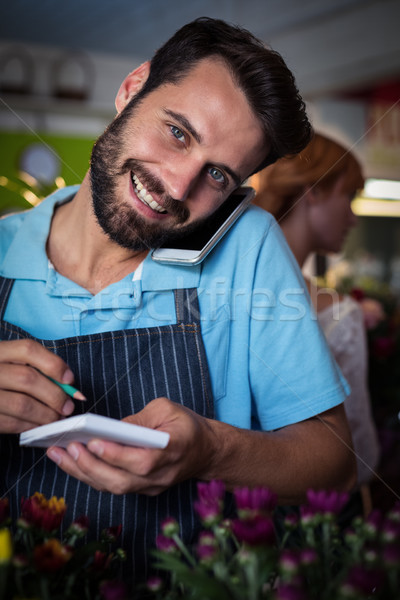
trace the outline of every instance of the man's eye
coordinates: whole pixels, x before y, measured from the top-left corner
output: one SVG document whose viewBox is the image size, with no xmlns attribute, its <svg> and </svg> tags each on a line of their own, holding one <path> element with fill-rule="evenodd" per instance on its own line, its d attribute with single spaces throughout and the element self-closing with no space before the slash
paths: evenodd
<svg viewBox="0 0 400 600">
<path fill-rule="evenodd" d="M 185 139 L 184 133 L 177 127 L 175 126 L 171 126 L 171 131 L 174 137 L 180 141 L 184 141 Z"/>
<path fill-rule="evenodd" d="M 220 183 L 224 183 L 225 181 L 225 177 L 223 173 L 218 169 L 214 167 L 209 168 L 209 172 L 211 176 L 216 182 Z"/>
</svg>

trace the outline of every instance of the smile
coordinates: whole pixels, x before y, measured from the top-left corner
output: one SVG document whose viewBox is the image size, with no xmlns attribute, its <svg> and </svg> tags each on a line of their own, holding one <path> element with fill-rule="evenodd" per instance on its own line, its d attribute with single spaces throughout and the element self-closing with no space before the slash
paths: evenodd
<svg viewBox="0 0 400 600">
<path fill-rule="evenodd" d="M 167 212 L 163 207 L 159 205 L 147 191 L 136 175 L 132 173 L 131 175 L 137 197 L 142 201 L 142 203 L 149 207 L 153 210 L 159 213 L 166 214 Z"/>
</svg>

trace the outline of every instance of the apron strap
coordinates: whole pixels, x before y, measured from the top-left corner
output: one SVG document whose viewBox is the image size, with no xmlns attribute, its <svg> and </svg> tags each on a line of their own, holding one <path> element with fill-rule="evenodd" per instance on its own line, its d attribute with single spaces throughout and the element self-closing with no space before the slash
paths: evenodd
<svg viewBox="0 0 400 600">
<path fill-rule="evenodd" d="M 9 297 L 15 280 L 13 279 L 8 279 L 0 276 L 0 320 L 3 320 Z"/>
<path fill-rule="evenodd" d="M 200 323 L 200 312 L 197 292 L 197 288 L 190 288 L 186 289 L 178 289 L 174 290 L 176 314 L 177 318 L 177 324 Z"/>
</svg>

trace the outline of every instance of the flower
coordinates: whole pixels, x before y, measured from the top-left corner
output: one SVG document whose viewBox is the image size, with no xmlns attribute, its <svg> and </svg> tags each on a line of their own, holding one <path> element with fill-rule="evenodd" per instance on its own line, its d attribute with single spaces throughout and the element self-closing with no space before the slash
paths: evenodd
<svg viewBox="0 0 400 600">
<path fill-rule="evenodd" d="M 248 516 L 254 516 L 257 514 L 268 514 L 275 508 L 277 501 L 277 496 L 270 489 L 263 487 L 258 487 L 251 489 L 247 487 L 242 488 L 237 488 L 234 492 L 236 504 L 239 516 L 244 518 Z"/>
<path fill-rule="evenodd" d="M 34 495 L 26 499 L 22 499 L 21 504 L 21 516 L 22 522 L 28 525 L 44 529 L 46 531 L 51 532 L 59 527 L 66 511 L 66 506 L 63 498 L 58 499 L 54 496 L 49 500 L 46 499 L 43 494 L 36 492 Z"/>
<path fill-rule="evenodd" d="M 9 502 L 8 498 L 0 498 L 0 526 L 1 526 L 7 522 L 9 518 Z"/>
<path fill-rule="evenodd" d="M 12 555 L 12 540 L 10 531 L 6 528 L 0 530 L 0 565 L 6 564 L 10 562 Z"/>
<path fill-rule="evenodd" d="M 62 545 L 58 539 L 52 538 L 42 544 L 35 547 L 33 556 L 35 568 L 40 572 L 49 573 L 57 571 L 60 569 L 70 560 L 72 553 L 66 546 Z"/>
<path fill-rule="evenodd" d="M 102 540 L 103 540 L 108 543 L 112 543 L 116 542 L 120 535 L 122 530 L 122 526 L 121 524 L 117 526 L 112 526 L 107 528 L 102 531 L 101 536 Z"/>
<path fill-rule="evenodd" d="M 194 502 L 194 507 L 204 525 L 209 527 L 221 521 L 223 514 L 223 502 L 225 494 L 225 486 L 222 481 L 214 480 L 208 483 L 202 482 L 198 482 L 197 486 L 198 494 L 198 500 Z"/>
<path fill-rule="evenodd" d="M 342 589 L 348 592 L 363 594 L 361 598 L 367 597 L 380 587 L 384 578 L 382 571 L 375 569 L 368 569 L 359 565 L 354 565 L 349 571 L 347 579 L 343 585 Z"/>
<path fill-rule="evenodd" d="M 349 500 L 349 496 L 348 492 L 326 491 L 325 490 L 315 491 L 311 489 L 307 491 L 307 498 L 311 512 L 331 515 L 334 514 L 339 514 L 342 509 Z"/>
<path fill-rule="evenodd" d="M 161 590 L 163 587 L 163 581 L 160 577 L 156 576 L 152 576 L 150 577 L 149 577 L 146 584 L 149 591 L 153 592 L 157 592 Z"/>
<path fill-rule="evenodd" d="M 79 537 L 83 537 L 87 533 L 89 526 L 89 518 L 85 515 L 83 515 L 74 520 L 71 524 L 67 531 L 67 535 L 73 535 Z"/>
<path fill-rule="evenodd" d="M 173 537 L 173 535 L 179 534 L 179 525 L 175 518 L 169 517 L 162 522 L 161 526 L 162 534 L 167 537 Z"/>
<path fill-rule="evenodd" d="M 272 519 L 259 515 L 248 519 L 236 519 L 232 521 L 233 532 L 239 542 L 243 542 L 250 546 L 256 546 L 264 544 L 271 545 L 276 542 L 276 538 L 275 531 Z"/>
<path fill-rule="evenodd" d="M 169 554 L 173 553 L 177 553 L 179 551 L 176 544 L 172 538 L 164 536 L 163 534 L 159 534 L 156 539 L 156 544 L 157 548 L 161 551 Z"/>
<path fill-rule="evenodd" d="M 125 600 L 127 597 L 127 588 L 124 582 L 115 580 L 111 580 L 109 581 L 105 581 L 100 584 L 100 595 L 103 600 Z"/>
</svg>

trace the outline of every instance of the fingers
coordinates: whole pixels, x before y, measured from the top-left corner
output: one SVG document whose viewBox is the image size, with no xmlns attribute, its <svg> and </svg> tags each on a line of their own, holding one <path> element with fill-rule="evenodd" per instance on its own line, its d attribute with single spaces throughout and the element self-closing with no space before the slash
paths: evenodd
<svg viewBox="0 0 400 600">
<path fill-rule="evenodd" d="M 45 348 L 37 341 L 29 339 L 24 339 L 5 342 L 0 342 L 0 363 L 15 363 L 29 365 L 52 377 L 58 381 L 69 384 L 73 383 L 74 375 L 62 358 L 56 355 Z"/>
<path fill-rule="evenodd" d="M 45 373 L 57 380 L 71 383 L 73 379 L 73 374 L 63 360 L 35 341 L 26 339 L 8 342 L 0 342 L 0 431 L 4 433 L 19 433 L 33 427 L 55 421 L 62 417 L 71 415 L 75 407 L 74 403 L 68 395 L 55 383 L 42 373 Z"/>
<path fill-rule="evenodd" d="M 164 490 L 166 486 L 162 486 L 157 482 L 153 482 L 136 474 L 109 464 L 103 460 L 99 459 L 86 449 L 82 444 L 76 443 L 71 443 L 68 447 L 67 451 L 57 447 L 50 447 L 47 451 L 47 456 L 56 463 L 61 468 L 70 475 L 79 479 L 94 488 L 100 491 L 109 491 L 115 494 L 124 494 L 133 492 L 142 493 L 153 495 L 157 494 Z M 130 448 L 131 452 L 139 449 Z"/>
</svg>

